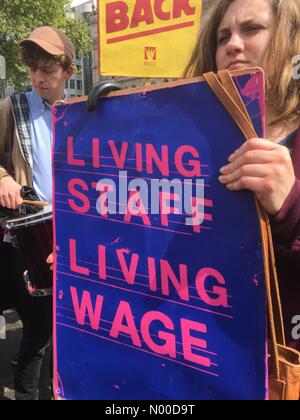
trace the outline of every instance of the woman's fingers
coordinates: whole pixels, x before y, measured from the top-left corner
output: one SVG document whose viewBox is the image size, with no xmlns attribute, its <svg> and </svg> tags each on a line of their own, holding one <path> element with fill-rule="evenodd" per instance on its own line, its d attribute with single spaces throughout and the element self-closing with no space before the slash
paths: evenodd
<svg viewBox="0 0 300 420">
<path fill-rule="evenodd" d="M 232 162 L 236 160 L 247 152 L 250 151 L 259 151 L 257 150 L 266 151 L 270 151 L 275 150 L 279 147 L 283 147 L 285 146 L 280 146 L 268 140 L 255 138 L 247 141 L 228 158 L 229 162 Z"/>
<path fill-rule="evenodd" d="M 259 178 L 263 178 L 269 175 L 269 169 L 268 165 L 256 164 L 252 164 L 250 165 L 244 165 L 239 167 L 235 170 L 233 172 L 226 174 L 228 175 L 223 175 L 219 177 L 220 182 L 224 184 L 231 184 L 231 185 L 239 181 L 242 181 L 242 183 L 237 184 L 243 186 L 244 184 L 242 179 L 245 178 L 252 178 L 250 177 Z M 241 188 L 248 188 L 245 186 Z"/>
<path fill-rule="evenodd" d="M 274 151 L 257 150 L 249 150 L 242 155 L 237 158 L 231 163 L 225 166 L 220 169 L 221 174 L 224 175 L 228 174 L 245 165 L 254 164 L 263 164 L 270 163 L 274 160 L 276 156 Z"/>
<path fill-rule="evenodd" d="M 221 175 L 218 180 L 230 190 L 235 191 L 246 189 L 254 192 L 265 209 L 271 214 L 275 214 L 280 211 L 294 184 L 295 180 L 295 175 L 289 150 L 285 146 L 279 145 L 263 139 L 253 139 L 245 143 L 245 144 L 229 157 L 229 164 L 220 169 Z"/>
</svg>

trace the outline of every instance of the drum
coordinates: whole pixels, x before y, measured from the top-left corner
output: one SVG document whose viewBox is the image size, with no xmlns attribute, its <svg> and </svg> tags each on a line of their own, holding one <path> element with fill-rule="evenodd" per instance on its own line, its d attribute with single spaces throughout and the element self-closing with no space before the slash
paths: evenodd
<svg viewBox="0 0 300 420">
<path fill-rule="evenodd" d="M 9 232 L 12 240 L 12 244 L 16 251 L 18 264 L 24 279 L 26 288 L 31 296 L 36 297 L 48 296 L 53 294 L 53 275 L 46 261 L 48 256 L 53 252 L 52 210 L 52 206 L 46 206 L 43 211 L 35 214 L 8 220 L 2 223 L 2 228 Z"/>
</svg>

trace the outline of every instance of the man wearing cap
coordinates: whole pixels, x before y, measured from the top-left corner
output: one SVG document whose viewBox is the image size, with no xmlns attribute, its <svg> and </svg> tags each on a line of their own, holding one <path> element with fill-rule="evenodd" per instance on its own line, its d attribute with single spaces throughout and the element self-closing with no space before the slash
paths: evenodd
<svg viewBox="0 0 300 420">
<path fill-rule="evenodd" d="M 22 61 L 28 68 L 29 74 L 33 88 L 31 92 L 15 95 L 6 99 L 0 104 L 0 206 L 15 210 L 23 203 L 20 194 L 22 185 L 33 187 L 40 200 L 52 202 L 52 180 L 51 157 L 52 135 L 52 115 L 51 108 L 55 101 L 63 99 L 65 95 L 65 82 L 70 79 L 73 73 L 74 48 L 70 39 L 60 30 L 50 27 L 39 27 L 32 32 L 29 37 L 20 43 Z M 14 301 L 13 305 L 18 311 L 23 322 L 23 336 L 15 378 L 16 398 L 20 400 L 35 400 L 40 397 L 38 392 L 41 366 L 44 356 L 52 337 L 52 297 L 38 298 L 33 298 L 28 295 L 15 272 L 11 245 L 3 243 L 3 236 L 0 231 L 0 257 L 2 284 L 0 288 L 0 309 L 7 309 L 13 303 L 7 303 L 8 307 L 5 307 L 5 290 L 4 281 L 10 285 L 10 295 L 13 288 Z"/>
</svg>

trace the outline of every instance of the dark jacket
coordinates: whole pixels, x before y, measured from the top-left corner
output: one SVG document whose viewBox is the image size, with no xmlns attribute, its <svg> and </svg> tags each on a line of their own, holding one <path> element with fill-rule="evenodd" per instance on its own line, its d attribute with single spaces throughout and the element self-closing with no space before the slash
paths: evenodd
<svg viewBox="0 0 300 420">
<path fill-rule="evenodd" d="M 300 128 L 297 134 L 295 143 L 292 154 L 292 158 L 296 176 L 296 181 L 291 192 L 278 215 L 271 218 L 271 221 L 275 245 L 277 265 L 282 299 L 287 341 L 300 350 L 300 340 L 295 342 L 292 337 L 292 331 L 295 326 L 292 322 L 293 317 L 297 315 L 300 316 Z"/>
</svg>

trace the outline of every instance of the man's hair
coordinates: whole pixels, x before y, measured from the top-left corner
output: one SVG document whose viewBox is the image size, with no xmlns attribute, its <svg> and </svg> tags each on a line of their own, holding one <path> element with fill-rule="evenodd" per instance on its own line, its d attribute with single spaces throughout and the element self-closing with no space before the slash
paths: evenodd
<svg viewBox="0 0 300 420">
<path fill-rule="evenodd" d="M 275 120 L 272 123 L 286 122 L 294 119 L 299 116 L 300 90 L 300 80 L 293 79 L 293 57 L 299 55 L 300 51 L 300 0 L 268 0 L 272 7 L 274 15 L 275 30 L 271 39 L 270 47 L 265 58 L 267 102 L 274 107 L 276 114 Z M 217 4 L 212 10 L 211 14 L 204 26 L 198 37 L 197 42 L 189 62 L 184 73 L 185 77 L 199 76 L 210 71 L 217 71 L 216 61 L 217 41 L 217 31 L 226 12 L 229 7 L 235 0 L 219 0 Z"/>
<path fill-rule="evenodd" d="M 35 68 L 39 60 L 42 60 L 49 63 L 55 63 L 61 65 L 64 71 L 67 71 L 72 65 L 72 60 L 68 57 L 66 55 L 60 56 L 51 55 L 37 45 L 31 42 L 27 42 L 21 46 L 21 59 L 23 64 L 31 68 Z"/>
</svg>

